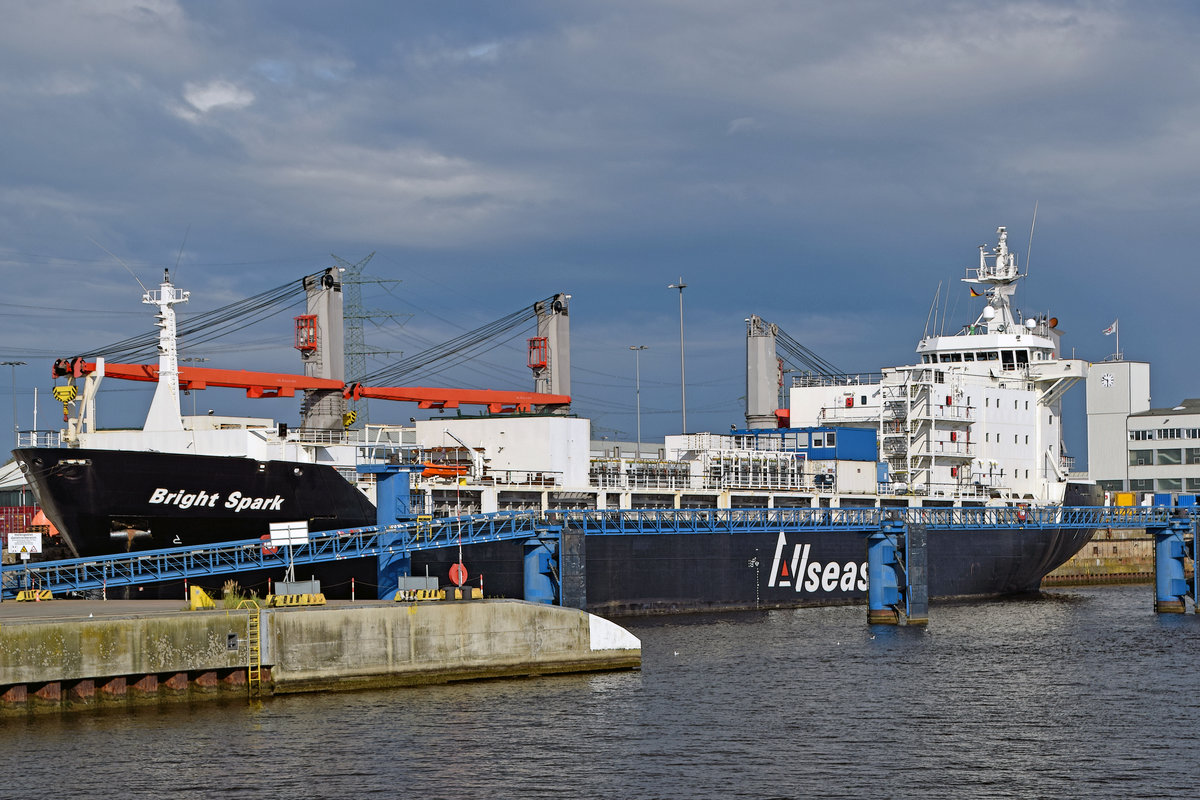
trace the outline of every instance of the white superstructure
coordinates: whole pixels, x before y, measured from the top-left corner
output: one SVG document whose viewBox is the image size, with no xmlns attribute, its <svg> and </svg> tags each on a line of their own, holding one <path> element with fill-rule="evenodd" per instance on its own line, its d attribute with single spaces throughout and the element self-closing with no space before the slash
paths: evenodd
<svg viewBox="0 0 1200 800">
<path fill-rule="evenodd" d="M 1068 387 L 1088 374 L 1086 361 L 1061 358 L 1057 319 L 1021 315 L 1011 302 L 1020 277 L 1015 253 L 1009 252 L 1005 227 L 998 228 L 999 243 L 989 251 L 981 245 L 979 262 L 963 280 L 986 303 L 976 319 L 953 335 L 925 335 L 918 344 L 919 364 L 886 368 L 880 375 L 860 380 L 801 379 L 790 390 L 790 424 L 794 427 L 821 425 L 876 426 L 879 433 L 879 458 L 888 464 L 893 493 L 954 500 L 970 497 L 989 501 L 1061 503 L 1071 463 L 1062 446 L 1061 398 Z"/>
</svg>

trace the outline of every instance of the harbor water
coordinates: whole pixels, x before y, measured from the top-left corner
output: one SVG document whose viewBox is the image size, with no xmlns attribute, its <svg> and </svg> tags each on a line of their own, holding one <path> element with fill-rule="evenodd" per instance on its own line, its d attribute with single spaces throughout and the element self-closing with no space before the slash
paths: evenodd
<svg viewBox="0 0 1200 800">
<path fill-rule="evenodd" d="M 1055 589 L 1038 598 L 967 604 L 934 604 L 928 629 L 867 626 L 865 606 L 621 620 L 644 642 L 642 671 L 499 681 L 355 693 L 279 697 L 256 706 L 231 702 L 6 721 L 2 780 L 6 797 L 239 798 L 529 798 L 1062 797 L 1194 797 L 1200 782 L 1197 658 L 1200 648 L 1200 616 L 1155 616 L 1150 585 Z"/>
</svg>

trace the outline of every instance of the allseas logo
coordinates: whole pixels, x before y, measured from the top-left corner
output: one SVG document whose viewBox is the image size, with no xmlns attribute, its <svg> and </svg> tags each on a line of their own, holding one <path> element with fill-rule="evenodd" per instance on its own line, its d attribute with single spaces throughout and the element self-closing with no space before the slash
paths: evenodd
<svg viewBox="0 0 1200 800">
<path fill-rule="evenodd" d="M 768 583 L 771 588 L 794 587 L 795 591 L 815 592 L 850 591 L 866 591 L 868 587 L 867 562 L 822 562 L 811 560 L 811 544 L 794 544 L 790 560 L 785 558 L 787 540 L 784 533 L 780 531 Z"/>
<path fill-rule="evenodd" d="M 285 500 L 282 496 L 262 497 L 249 496 L 237 491 L 230 493 L 222 504 L 222 493 L 171 491 L 165 488 L 156 488 L 149 499 L 150 504 L 175 506 L 183 511 L 192 508 L 217 508 L 219 502 L 223 508 L 237 513 L 247 510 L 280 511 Z"/>
</svg>

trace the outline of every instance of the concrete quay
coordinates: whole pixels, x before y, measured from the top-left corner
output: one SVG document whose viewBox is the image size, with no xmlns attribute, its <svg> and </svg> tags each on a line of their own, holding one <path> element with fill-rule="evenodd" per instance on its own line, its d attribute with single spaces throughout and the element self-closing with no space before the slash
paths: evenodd
<svg viewBox="0 0 1200 800">
<path fill-rule="evenodd" d="M 512 600 L 439 601 L 414 603 L 344 602 L 304 608 L 187 610 L 183 601 L 123 601 L 53 600 L 48 602 L 0 603 L 0 716 L 107 708 L 250 696 L 253 652 L 259 651 L 259 695 L 404 686 L 492 678 L 640 668 L 640 640 L 615 623 L 576 609 Z M 258 613 L 258 647 L 254 649 L 252 621 Z"/>
</svg>

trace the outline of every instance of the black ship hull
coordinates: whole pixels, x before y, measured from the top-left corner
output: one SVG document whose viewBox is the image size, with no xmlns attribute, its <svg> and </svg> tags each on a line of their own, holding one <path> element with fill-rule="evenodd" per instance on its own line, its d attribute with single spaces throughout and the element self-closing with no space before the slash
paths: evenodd
<svg viewBox="0 0 1200 800">
<path fill-rule="evenodd" d="M 42 508 L 78 556 L 223 542 L 266 535 L 270 522 L 306 520 L 313 531 L 374 525 L 375 506 L 330 465 L 131 451 L 69 449 L 24 449 L 16 451 Z M 851 602 L 866 599 L 865 537 L 857 533 L 809 531 L 798 533 L 589 535 L 582 544 L 586 604 L 590 611 L 611 614 L 801 606 Z M 1001 595 L 1037 591 L 1044 576 L 1080 550 L 1093 532 L 1076 530 L 930 531 L 928 539 L 929 595 L 939 598 Z M 481 576 L 487 596 L 522 597 L 524 592 L 524 561 L 521 543 L 489 543 L 465 546 L 463 556 L 474 586 Z M 359 559 L 306 567 L 332 595 L 368 597 L 375 593 L 375 560 Z M 445 582 L 451 565 L 459 560 L 457 548 L 413 553 L 412 573 L 433 575 Z M 1095 486 L 1070 485 L 1065 505 L 1097 505 Z M 239 575 L 242 586 L 266 586 L 268 575 Z M 149 588 L 140 596 L 177 596 L 178 587 Z"/>
<path fill-rule="evenodd" d="M 247 458 L 97 449 L 27 448 L 14 451 L 43 510 L 74 554 L 84 556 L 222 542 L 267 535 L 270 523 L 306 520 L 313 532 L 375 524 L 374 504 L 331 466 L 280 461 L 261 461 Z"/>
</svg>

